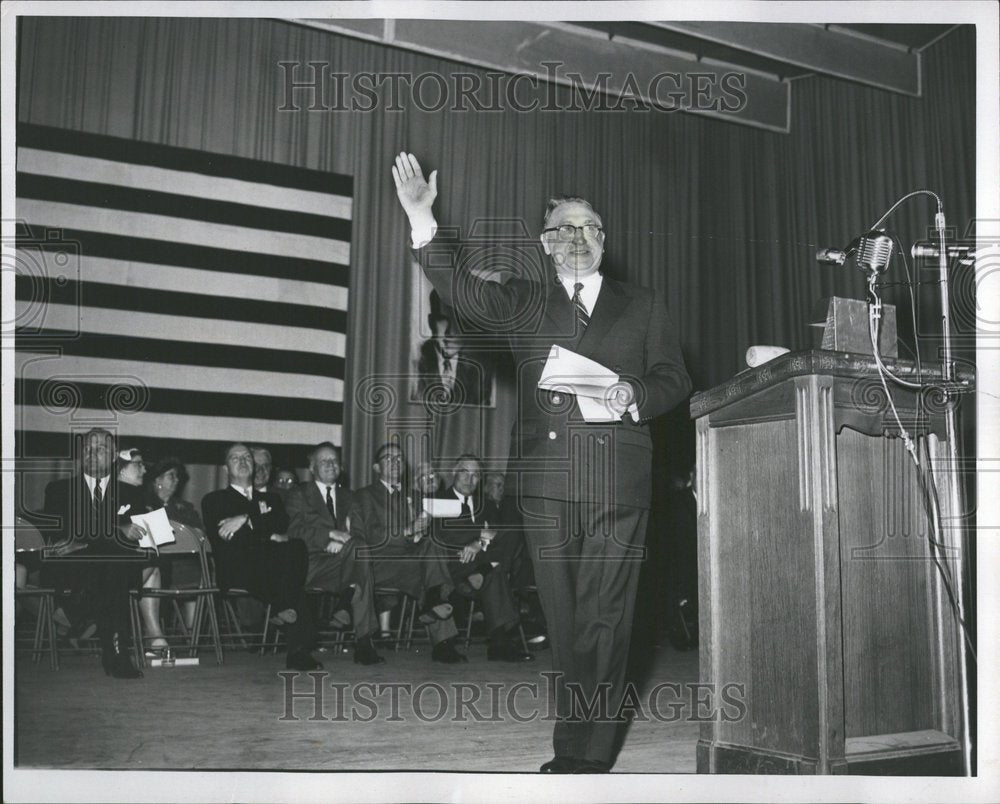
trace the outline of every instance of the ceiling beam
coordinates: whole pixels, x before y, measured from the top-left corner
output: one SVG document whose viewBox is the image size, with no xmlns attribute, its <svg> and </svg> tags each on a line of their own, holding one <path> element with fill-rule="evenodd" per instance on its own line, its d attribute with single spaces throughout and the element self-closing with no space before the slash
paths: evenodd
<svg viewBox="0 0 1000 804">
<path fill-rule="evenodd" d="M 902 45 L 875 38 L 843 27 L 792 23 L 718 22 L 671 22 L 661 21 L 648 24 L 667 30 L 689 35 L 791 64 L 816 72 L 911 96 L 921 96 L 921 54 Z"/>
<path fill-rule="evenodd" d="M 523 74 L 556 84 L 571 86 L 612 99 L 635 97 L 657 108 L 651 114 L 677 110 L 784 133 L 788 133 L 790 118 L 790 85 L 773 75 L 696 56 L 566 23 L 505 21 L 499 22 L 405 19 L 387 20 L 321 20 L 295 20 L 299 23 L 513 75 Z M 604 100 L 604 108 L 615 105 Z M 592 109 L 596 100 L 586 101 Z"/>
</svg>

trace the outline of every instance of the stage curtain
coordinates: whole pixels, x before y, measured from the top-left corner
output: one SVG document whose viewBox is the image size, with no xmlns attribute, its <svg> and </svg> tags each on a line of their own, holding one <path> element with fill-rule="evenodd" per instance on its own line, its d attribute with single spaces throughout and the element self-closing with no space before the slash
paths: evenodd
<svg viewBox="0 0 1000 804">
<path fill-rule="evenodd" d="M 308 97 L 298 96 L 299 111 L 283 110 L 285 73 L 279 62 L 297 62 L 300 81 L 308 62 L 322 62 L 331 72 L 480 73 L 474 68 L 275 20 L 224 19 L 32 18 L 20 25 L 18 120 L 354 174 L 355 198 L 345 417 L 345 444 L 353 485 L 368 482 L 374 448 L 385 438 L 388 416 L 407 418 L 412 432 L 420 432 L 422 410 L 407 403 L 404 376 L 409 370 L 409 312 L 414 304 L 407 227 L 396 201 L 389 170 L 394 154 L 405 147 L 439 173 L 439 219 L 459 226 L 497 217 L 519 219 L 537 236 L 546 198 L 556 193 L 588 196 L 603 216 L 607 234 L 607 268 L 613 275 L 648 286 L 663 295 L 679 326 L 684 352 L 697 389 L 707 388 L 741 370 L 747 346 L 763 343 L 802 349 L 811 343 L 809 316 L 816 299 L 833 294 L 864 298 L 864 279 L 849 268 L 819 268 L 812 257 L 819 246 L 841 246 L 868 227 L 900 195 L 920 186 L 942 194 L 950 222 L 961 234 L 974 215 L 975 35 L 969 27 L 957 29 L 924 52 L 924 96 L 912 98 L 815 75 L 793 81 L 791 134 L 779 134 L 688 114 L 634 110 L 618 112 L 422 112 L 403 94 L 401 111 L 308 111 Z M 471 448 L 503 461 L 513 412 L 510 384 L 501 386 L 496 409 L 468 409 L 439 430 L 432 448 L 439 459 Z M 924 234 L 934 215 L 930 201 L 918 200 L 902 208 L 890 222 L 907 244 Z M 376 399 L 353 400 L 351 391 L 373 376 L 385 376 L 397 399 L 389 411 Z M 922 327 L 928 335 L 938 331 L 934 285 L 921 287 Z M 955 324 L 972 333 L 971 276 L 955 277 L 965 296 Z M 884 300 L 908 308 L 904 287 L 886 288 Z M 911 343 L 908 310 L 900 309 L 900 335 Z M 527 102 L 534 93 L 524 81 L 518 95 Z M 936 343 L 927 340 L 925 358 L 936 354 Z"/>
</svg>

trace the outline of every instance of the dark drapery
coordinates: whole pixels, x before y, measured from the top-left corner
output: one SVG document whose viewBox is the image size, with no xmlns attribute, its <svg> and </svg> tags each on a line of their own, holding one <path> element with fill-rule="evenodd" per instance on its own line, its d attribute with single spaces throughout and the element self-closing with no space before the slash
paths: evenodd
<svg viewBox="0 0 1000 804">
<path fill-rule="evenodd" d="M 413 303 L 406 222 L 397 207 L 389 169 L 393 155 L 405 147 L 439 172 L 439 219 L 465 225 L 478 218 L 521 218 L 536 235 L 545 200 L 554 193 L 584 194 L 602 212 L 607 231 L 608 267 L 614 274 L 661 292 L 678 324 L 695 388 L 708 388 L 739 370 L 747 347 L 758 342 L 800 348 L 809 344 L 808 318 L 815 299 L 833 294 L 863 298 L 865 282 L 857 271 L 817 267 L 812 257 L 818 246 L 841 246 L 876 220 L 898 196 L 924 186 L 944 196 L 949 223 L 962 233 L 974 214 L 975 34 L 971 27 L 957 29 L 925 52 L 924 97 L 912 98 L 817 76 L 796 80 L 792 90 L 792 133 L 778 134 L 680 113 L 642 112 L 421 112 L 403 95 L 403 111 L 335 112 L 285 109 L 283 62 L 324 62 L 332 72 L 477 72 L 453 63 L 273 20 L 25 18 L 21 27 L 18 120 L 354 174 L 355 199 L 344 443 L 354 484 L 367 482 L 374 447 L 385 438 L 387 415 L 422 416 L 421 408 L 407 404 L 404 376 L 409 370 L 408 313 Z M 510 389 L 501 387 L 496 410 L 468 409 L 444 427 L 435 448 L 439 458 L 471 447 L 503 459 L 512 414 Z M 906 243 L 924 235 L 934 210 L 920 199 L 903 207 L 890 222 Z M 395 390 L 395 406 L 371 397 L 352 401 L 351 388 L 381 374 Z M 938 326 L 934 285 L 921 290 L 922 329 L 932 335 Z M 967 291 L 954 323 L 971 336 L 974 324 Z M 886 288 L 885 301 L 908 306 L 902 287 Z M 910 341 L 908 311 L 899 310 L 901 336 Z M 955 277 L 968 291 L 972 277 Z M 937 351 L 928 340 L 925 358 Z M 532 97 L 524 82 L 521 99 Z"/>
</svg>

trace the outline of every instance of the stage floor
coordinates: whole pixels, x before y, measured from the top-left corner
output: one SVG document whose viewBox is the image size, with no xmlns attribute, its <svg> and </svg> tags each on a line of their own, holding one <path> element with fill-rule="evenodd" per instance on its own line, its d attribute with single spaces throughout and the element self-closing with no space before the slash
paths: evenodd
<svg viewBox="0 0 1000 804">
<path fill-rule="evenodd" d="M 432 664 L 426 644 L 400 653 L 383 648 L 388 663 L 372 667 L 355 666 L 350 653 L 325 653 L 323 674 L 284 676 L 284 657 L 228 651 L 221 667 L 204 651 L 200 667 L 147 668 L 141 681 L 118 681 L 105 676 L 96 655 L 63 655 L 59 671 L 35 665 L 20 651 L 16 664 L 15 765 L 25 768 L 134 769 L 315 770 L 319 771 L 398 770 L 498 772 L 533 772 L 552 756 L 548 697 L 550 652 L 540 652 L 533 663 L 514 665 L 486 661 L 484 644 L 471 645 L 468 664 L 453 666 Z M 691 719 L 696 710 L 686 685 L 698 679 L 698 652 L 679 652 L 665 645 L 636 652 L 635 671 L 638 711 L 628 729 L 614 772 L 694 773 L 699 723 Z M 290 713 L 286 711 L 291 693 L 299 694 Z"/>
</svg>

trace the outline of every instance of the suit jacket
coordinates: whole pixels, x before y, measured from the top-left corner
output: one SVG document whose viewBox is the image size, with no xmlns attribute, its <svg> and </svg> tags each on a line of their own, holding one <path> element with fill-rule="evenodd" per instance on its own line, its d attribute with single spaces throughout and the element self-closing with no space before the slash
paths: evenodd
<svg viewBox="0 0 1000 804">
<path fill-rule="evenodd" d="M 436 341 L 431 337 L 421 345 L 417 367 L 418 375 L 418 391 L 421 398 L 451 402 L 457 404 L 481 405 L 490 403 L 493 380 L 493 370 L 486 359 L 476 359 L 460 351 L 454 358 L 454 386 L 446 398 L 435 399 L 437 394 L 444 394 L 444 387 L 438 364 Z"/>
<path fill-rule="evenodd" d="M 403 488 L 395 499 L 394 504 L 390 506 L 390 496 L 384 484 L 378 481 L 354 491 L 351 512 L 351 535 L 360 539 L 373 548 L 388 544 L 404 545 L 403 532 L 412 522 L 420 512 L 420 499 L 410 490 Z"/>
<path fill-rule="evenodd" d="M 471 501 L 475 523 L 466 514 L 458 517 L 435 519 L 433 525 L 433 535 L 436 543 L 451 550 L 460 548 L 479 539 L 485 518 L 484 512 L 485 508 L 482 496 L 478 491 L 471 496 Z M 458 500 L 452 487 L 435 494 L 436 499 Z"/>
<path fill-rule="evenodd" d="M 271 492 L 253 491 L 253 499 L 249 500 L 231 486 L 206 494 L 202 501 L 202 509 L 205 531 L 214 553 L 217 566 L 222 567 L 228 562 L 244 560 L 270 541 L 271 534 L 284 534 L 288 526 L 288 516 L 279 496 Z M 224 541 L 219 537 L 218 524 L 221 519 L 248 513 L 249 519 L 233 536 L 230 541 Z"/>
<path fill-rule="evenodd" d="M 91 494 L 87 486 L 83 473 L 81 473 L 68 478 L 60 478 L 48 484 L 45 491 L 44 512 L 53 518 L 51 522 L 40 525 L 40 529 L 49 544 L 85 544 L 88 556 L 105 555 L 119 557 L 130 555 L 146 560 L 147 551 L 137 548 L 134 542 L 125 539 L 119 530 L 119 526 L 126 528 L 131 524 L 130 516 L 146 511 L 140 488 L 117 482 L 113 474 L 106 488 L 99 511 L 94 510 Z"/>
<path fill-rule="evenodd" d="M 333 494 L 335 502 L 336 520 L 330 513 L 326 505 L 325 498 L 314 481 L 307 481 L 289 490 L 286 499 L 286 507 L 289 519 L 289 523 L 287 535 L 291 538 L 298 538 L 305 542 L 310 556 L 325 554 L 329 539 L 329 532 L 334 529 L 346 531 L 352 503 L 352 493 L 348 490 L 334 485 Z"/>
<path fill-rule="evenodd" d="M 467 272 L 456 282 L 454 266 L 461 264 L 458 240 L 441 228 L 433 241 L 415 253 L 427 277 L 445 304 L 505 331 L 514 360 L 518 388 L 517 417 L 512 431 L 509 468 L 520 475 L 520 492 L 524 496 L 649 508 L 651 492 L 650 470 L 652 449 L 648 422 L 672 409 L 689 394 L 691 383 L 682 360 L 678 338 L 664 304 L 649 290 L 605 277 L 587 328 L 580 330 L 571 300 L 548 265 L 545 280 L 518 278 L 503 284 L 482 280 Z M 641 421 L 634 423 L 628 414 L 616 423 L 584 423 L 572 394 L 543 391 L 536 387 L 552 345 L 570 349 L 611 369 L 634 387 Z"/>
</svg>

